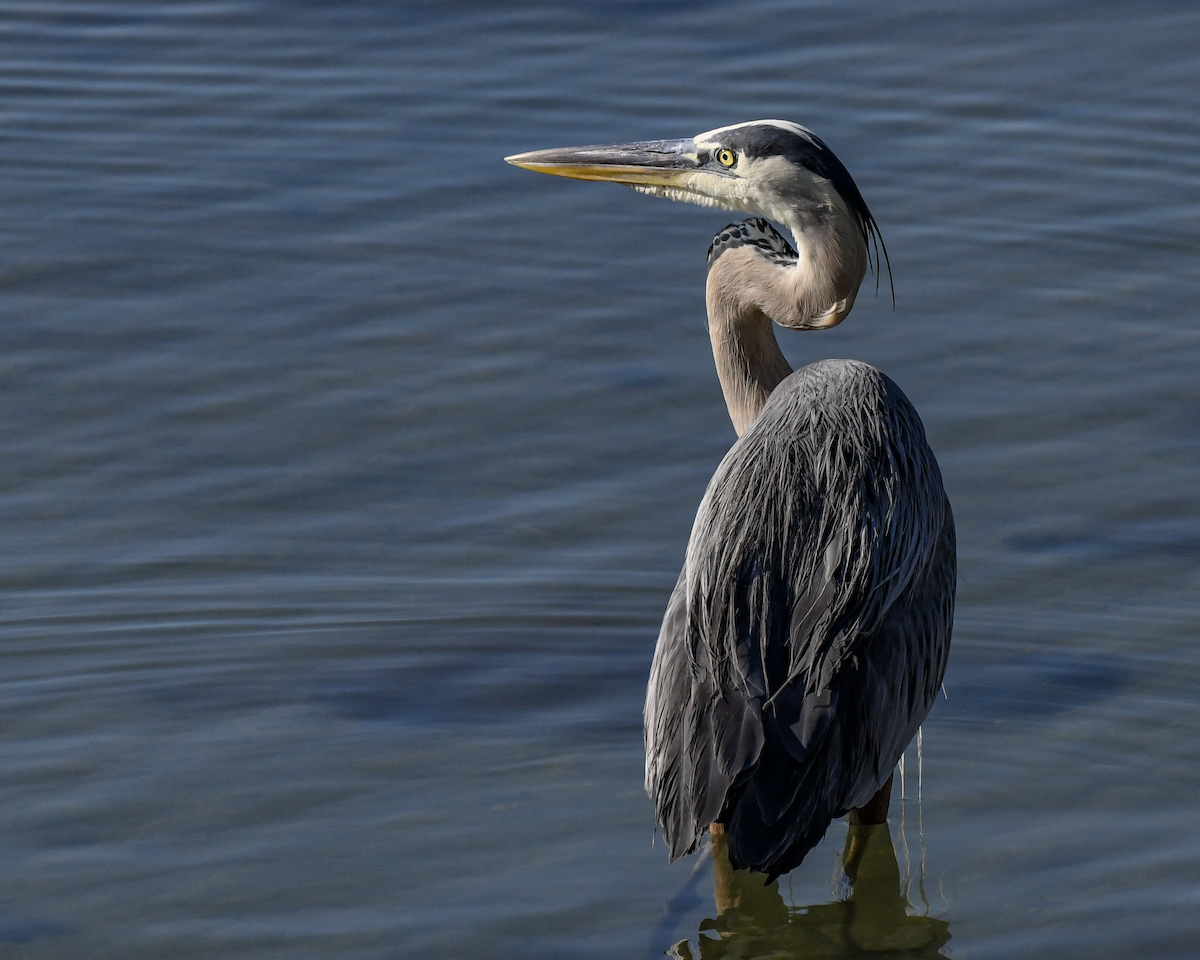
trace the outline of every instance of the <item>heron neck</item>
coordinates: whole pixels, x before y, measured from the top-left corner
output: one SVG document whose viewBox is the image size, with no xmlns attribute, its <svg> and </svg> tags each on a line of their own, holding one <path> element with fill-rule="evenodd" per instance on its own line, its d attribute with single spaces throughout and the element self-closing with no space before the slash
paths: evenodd
<svg viewBox="0 0 1200 960">
<path fill-rule="evenodd" d="M 737 433 L 740 437 L 757 418 L 774 388 L 793 371 L 779 347 L 774 334 L 772 320 L 758 307 L 739 304 L 717 294 L 710 285 L 708 298 L 709 330 L 715 362 L 729 414 Z"/>
</svg>

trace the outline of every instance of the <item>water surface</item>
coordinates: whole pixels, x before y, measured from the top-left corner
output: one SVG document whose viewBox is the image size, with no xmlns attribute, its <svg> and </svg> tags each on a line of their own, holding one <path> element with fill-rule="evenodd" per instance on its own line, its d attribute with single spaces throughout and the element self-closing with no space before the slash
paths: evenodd
<svg viewBox="0 0 1200 960">
<path fill-rule="evenodd" d="M 852 170 L 888 240 L 898 306 L 864 292 L 850 320 L 833 331 L 780 338 L 794 362 L 853 356 L 885 369 L 921 410 L 957 514 L 962 579 L 947 691 L 925 727 L 920 806 L 908 757 L 905 802 L 892 810 L 898 894 L 951 938 L 928 949 L 959 957 L 1192 957 L 1200 932 L 1200 489 L 1196 231 L 1200 221 L 1200 15 L 1185 5 L 1032 4 L 602 3 L 586 5 L 14 2 L 0 5 L 0 245 L 0 445 L 0 858 L 0 957 L 655 957 L 681 939 L 719 938 L 708 875 L 666 862 L 641 785 L 640 700 L 657 627 L 704 484 L 732 440 L 704 330 L 704 249 L 730 215 L 514 170 L 503 155 L 553 145 L 683 136 L 756 116 L 795 119 L 819 131 Z M 789 916 L 842 917 L 852 894 L 838 878 L 846 828 L 840 824 L 778 892 Z"/>
</svg>

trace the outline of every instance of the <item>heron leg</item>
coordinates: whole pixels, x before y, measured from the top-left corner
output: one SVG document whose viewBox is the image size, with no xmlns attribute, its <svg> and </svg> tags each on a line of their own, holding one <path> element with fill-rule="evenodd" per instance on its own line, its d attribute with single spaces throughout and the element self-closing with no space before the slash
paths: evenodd
<svg viewBox="0 0 1200 960">
<path fill-rule="evenodd" d="M 714 897 L 719 915 L 737 904 L 737 898 L 734 887 L 733 869 L 730 863 L 728 853 L 728 844 L 724 824 L 714 822 L 710 826 L 710 844 L 713 863 Z"/>
<path fill-rule="evenodd" d="M 889 778 L 871 799 L 861 807 L 851 810 L 849 814 L 849 823 L 853 826 L 870 825 L 886 823 L 894 774 Z"/>
<path fill-rule="evenodd" d="M 768 881 L 766 874 L 747 870 L 733 870 L 729 858 L 728 836 L 724 824 L 714 822 L 710 827 L 710 841 L 713 863 L 714 895 L 719 923 L 709 928 L 715 930 L 723 936 L 731 931 L 772 927 L 787 924 L 788 910 L 778 892 L 778 880 Z"/>
</svg>

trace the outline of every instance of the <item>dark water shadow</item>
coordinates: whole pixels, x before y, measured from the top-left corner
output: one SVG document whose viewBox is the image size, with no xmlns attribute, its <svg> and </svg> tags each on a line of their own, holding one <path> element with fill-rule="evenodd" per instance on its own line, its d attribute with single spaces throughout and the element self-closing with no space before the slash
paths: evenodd
<svg viewBox="0 0 1200 960">
<path fill-rule="evenodd" d="M 949 702 L 944 706 L 948 714 L 960 720 L 993 721 L 1043 720 L 1119 695 L 1128 685 L 1137 668 L 1136 664 L 1104 654 L 1050 649 L 1030 652 L 985 664 L 954 668 L 947 676 Z"/>
<path fill-rule="evenodd" d="M 903 957 L 912 960 L 944 958 L 941 948 L 952 938 L 947 921 L 917 914 L 902 890 L 901 873 L 887 823 L 874 826 L 850 826 L 842 856 L 847 896 L 828 903 L 799 907 L 789 906 L 780 894 L 777 881 L 764 885 L 764 875 L 728 869 L 728 861 L 714 861 L 717 916 L 700 922 L 698 940 L 682 940 L 665 952 L 677 960 L 723 960 L 784 957 L 827 958 Z"/>
<path fill-rule="evenodd" d="M 55 922 L 36 919 L 0 919 L 0 947 L 22 947 L 38 941 L 60 939 L 72 934 L 68 928 Z M 2 956 L 9 956 L 6 951 Z"/>
</svg>

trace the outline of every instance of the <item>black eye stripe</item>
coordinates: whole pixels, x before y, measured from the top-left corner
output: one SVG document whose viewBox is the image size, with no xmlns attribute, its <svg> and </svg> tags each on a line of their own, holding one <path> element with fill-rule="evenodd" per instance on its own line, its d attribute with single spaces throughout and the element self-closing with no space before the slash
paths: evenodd
<svg viewBox="0 0 1200 960">
<path fill-rule="evenodd" d="M 751 161 L 758 159 L 779 156 L 792 163 L 806 168 L 817 175 L 831 182 L 834 188 L 854 214 L 865 242 L 869 245 L 874 237 L 877 243 L 880 239 L 877 225 L 850 173 L 827 145 L 813 133 L 802 128 L 798 130 L 767 123 L 751 123 L 723 130 L 719 135 L 724 146 Z M 878 268 L 878 251 L 874 257 Z"/>
</svg>

